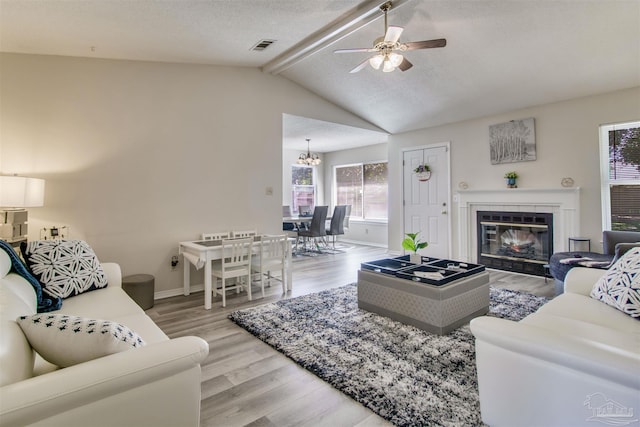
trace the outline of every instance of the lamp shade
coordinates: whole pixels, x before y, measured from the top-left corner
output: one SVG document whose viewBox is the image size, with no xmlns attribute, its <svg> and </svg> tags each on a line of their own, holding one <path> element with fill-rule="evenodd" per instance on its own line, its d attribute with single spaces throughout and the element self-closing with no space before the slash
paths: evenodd
<svg viewBox="0 0 640 427">
<path fill-rule="evenodd" d="M 16 208 L 39 207 L 44 205 L 44 195 L 45 181 L 42 179 L 14 176 L 0 176 L 0 207 L 5 208 Z"/>
</svg>

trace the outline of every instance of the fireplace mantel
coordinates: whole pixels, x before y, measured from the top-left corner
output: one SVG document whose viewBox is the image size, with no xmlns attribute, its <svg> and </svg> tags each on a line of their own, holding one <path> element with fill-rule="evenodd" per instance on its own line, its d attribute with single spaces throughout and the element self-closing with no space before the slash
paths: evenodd
<svg viewBox="0 0 640 427">
<path fill-rule="evenodd" d="M 459 259 L 471 262 L 476 262 L 476 250 L 477 240 L 476 217 L 477 211 L 501 211 L 553 213 L 554 239 L 554 252 L 567 250 L 568 237 L 580 235 L 580 187 L 570 188 L 535 189 L 525 188 L 474 190 L 461 190 L 456 195 L 458 206 L 458 221 Z"/>
</svg>

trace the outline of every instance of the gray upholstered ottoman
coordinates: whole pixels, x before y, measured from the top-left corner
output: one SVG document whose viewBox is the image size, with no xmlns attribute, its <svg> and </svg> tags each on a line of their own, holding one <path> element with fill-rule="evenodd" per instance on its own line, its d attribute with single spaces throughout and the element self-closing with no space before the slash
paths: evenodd
<svg viewBox="0 0 640 427">
<path fill-rule="evenodd" d="M 144 311 L 154 306 L 154 285 L 155 281 L 154 276 L 147 274 L 137 274 L 123 277 L 122 282 L 122 288 Z"/>
<path fill-rule="evenodd" d="M 415 282 L 390 275 L 366 270 L 358 270 L 358 306 L 363 309 L 412 325 L 429 332 L 444 335 L 468 322 L 475 317 L 486 314 L 489 310 L 489 273 L 485 271 L 439 286 Z"/>
</svg>

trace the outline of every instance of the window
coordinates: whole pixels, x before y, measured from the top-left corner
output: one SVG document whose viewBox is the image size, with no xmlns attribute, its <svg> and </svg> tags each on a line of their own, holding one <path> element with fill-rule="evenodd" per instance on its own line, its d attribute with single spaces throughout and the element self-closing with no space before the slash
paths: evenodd
<svg viewBox="0 0 640 427">
<path fill-rule="evenodd" d="M 291 208 L 292 214 L 297 214 L 299 206 L 315 206 L 315 193 L 314 172 L 314 168 L 309 166 L 300 166 L 294 165 L 292 168 L 292 206 Z"/>
<path fill-rule="evenodd" d="M 600 131 L 601 174 L 602 188 L 603 220 L 603 229 L 631 231 L 640 231 L 640 122 L 633 122 L 620 124 L 601 126 Z"/>
<path fill-rule="evenodd" d="M 351 217 L 367 219 L 384 220 L 388 219 L 388 203 L 387 162 L 371 163 L 336 166 L 334 171 L 335 187 L 334 201 L 336 205 L 351 205 Z"/>
</svg>

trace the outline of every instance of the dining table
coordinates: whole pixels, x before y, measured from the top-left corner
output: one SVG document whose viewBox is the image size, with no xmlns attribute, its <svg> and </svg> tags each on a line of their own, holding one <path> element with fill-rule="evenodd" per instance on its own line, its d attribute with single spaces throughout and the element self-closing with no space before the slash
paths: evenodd
<svg viewBox="0 0 640 427">
<path fill-rule="evenodd" d="M 283 216 L 283 220 L 282 218 L 283 223 L 305 224 L 309 224 L 312 222 L 313 216 Z M 327 216 L 325 221 L 329 221 L 331 220 L 331 216 Z"/>
<path fill-rule="evenodd" d="M 191 265 L 193 265 L 198 269 L 204 267 L 204 308 L 208 310 L 212 308 L 212 288 L 213 282 L 211 273 L 212 263 L 217 260 L 221 260 L 223 256 L 222 245 L 222 240 L 197 240 L 193 241 L 185 241 L 179 242 L 179 252 L 183 257 L 183 289 L 185 297 L 191 294 Z M 292 251 L 291 239 L 287 239 L 285 254 L 285 275 L 282 279 L 285 283 L 285 288 L 288 292 L 292 290 L 292 267 L 291 263 Z M 252 250 L 253 254 L 259 254 L 261 249 L 261 236 L 254 236 L 254 242 L 252 246 Z"/>
</svg>

